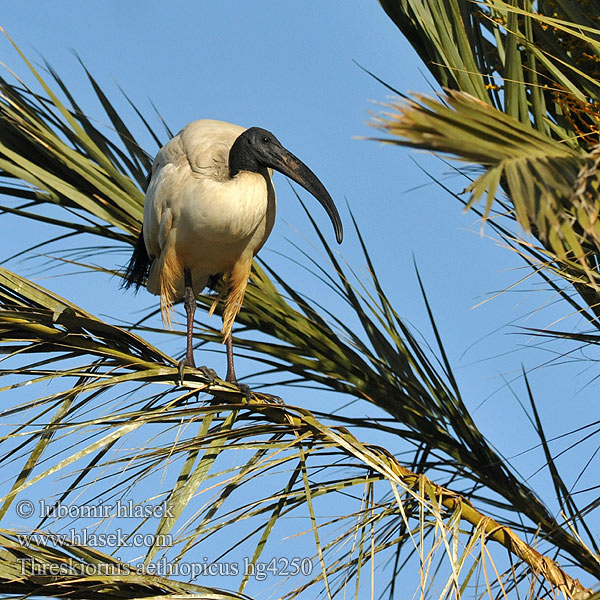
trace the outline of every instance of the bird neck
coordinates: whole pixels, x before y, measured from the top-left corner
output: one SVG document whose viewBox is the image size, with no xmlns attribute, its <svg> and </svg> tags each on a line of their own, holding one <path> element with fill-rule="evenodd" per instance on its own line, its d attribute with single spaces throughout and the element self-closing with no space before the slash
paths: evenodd
<svg viewBox="0 0 600 600">
<path fill-rule="evenodd" d="M 232 178 L 240 172 L 243 171 L 257 172 L 260 170 L 260 166 L 253 151 L 243 134 L 236 139 L 231 148 L 229 155 L 229 174 Z"/>
</svg>

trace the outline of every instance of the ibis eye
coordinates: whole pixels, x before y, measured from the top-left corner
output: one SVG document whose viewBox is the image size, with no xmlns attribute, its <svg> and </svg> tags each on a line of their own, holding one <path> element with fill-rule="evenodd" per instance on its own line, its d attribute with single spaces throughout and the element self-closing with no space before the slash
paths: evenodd
<svg viewBox="0 0 600 600">
<path fill-rule="evenodd" d="M 267 136 L 263 136 L 262 138 L 262 142 L 264 143 L 268 143 L 270 141 L 268 137 Z"/>
</svg>

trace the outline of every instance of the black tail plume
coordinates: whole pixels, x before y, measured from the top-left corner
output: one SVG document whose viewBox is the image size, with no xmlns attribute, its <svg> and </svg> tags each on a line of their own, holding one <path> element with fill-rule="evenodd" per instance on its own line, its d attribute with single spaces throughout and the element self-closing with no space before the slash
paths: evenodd
<svg viewBox="0 0 600 600">
<path fill-rule="evenodd" d="M 133 286 L 136 292 L 144 284 L 149 274 L 152 261 L 147 251 L 144 240 L 142 230 L 137 240 L 130 260 L 123 274 L 124 278 L 121 287 L 127 289 Z"/>
</svg>

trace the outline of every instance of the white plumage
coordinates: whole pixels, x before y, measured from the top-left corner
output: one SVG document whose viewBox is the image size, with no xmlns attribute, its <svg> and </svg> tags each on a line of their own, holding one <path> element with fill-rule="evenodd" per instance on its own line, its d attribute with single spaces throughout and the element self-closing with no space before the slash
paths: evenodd
<svg viewBox="0 0 600 600">
<path fill-rule="evenodd" d="M 164 290 L 163 315 L 169 321 L 169 306 L 173 301 L 182 297 L 184 292 L 184 265 L 189 268 L 196 293 L 203 291 L 211 275 L 231 272 L 240 258 L 245 263 L 253 258 L 266 241 L 273 227 L 276 209 L 276 198 L 271 179 L 272 169 L 263 168 L 260 173 L 243 172 L 231 179 L 229 175 L 229 153 L 234 141 L 245 129 L 239 126 L 216 120 L 199 120 L 189 124 L 164 146 L 156 156 L 144 207 L 144 240 L 149 254 L 154 258 L 146 288 L 157 296 Z"/>
</svg>

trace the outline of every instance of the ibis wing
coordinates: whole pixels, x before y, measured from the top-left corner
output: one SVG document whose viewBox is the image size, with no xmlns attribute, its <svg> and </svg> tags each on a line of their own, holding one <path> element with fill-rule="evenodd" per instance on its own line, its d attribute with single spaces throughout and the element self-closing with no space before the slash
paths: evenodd
<svg viewBox="0 0 600 600">
<path fill-rule="evenodd" d="M 154 258 L 160 256 L 161 252 L 165 247 L 166 242 L 172 223 L 172 210 L 176 205 L 178 194 L 179 180 L 181 176 L 181 167 L 185 167 L 181 150 L 181 143 L 178 135 L 163 147 L 157 155 L 154 161 L 145 199 L 143 221 L 143 227 L 144 239 L 149 255 Z M 171 215 L 167 218 L 166 212 L 171 212 Z"/>
</svg>

